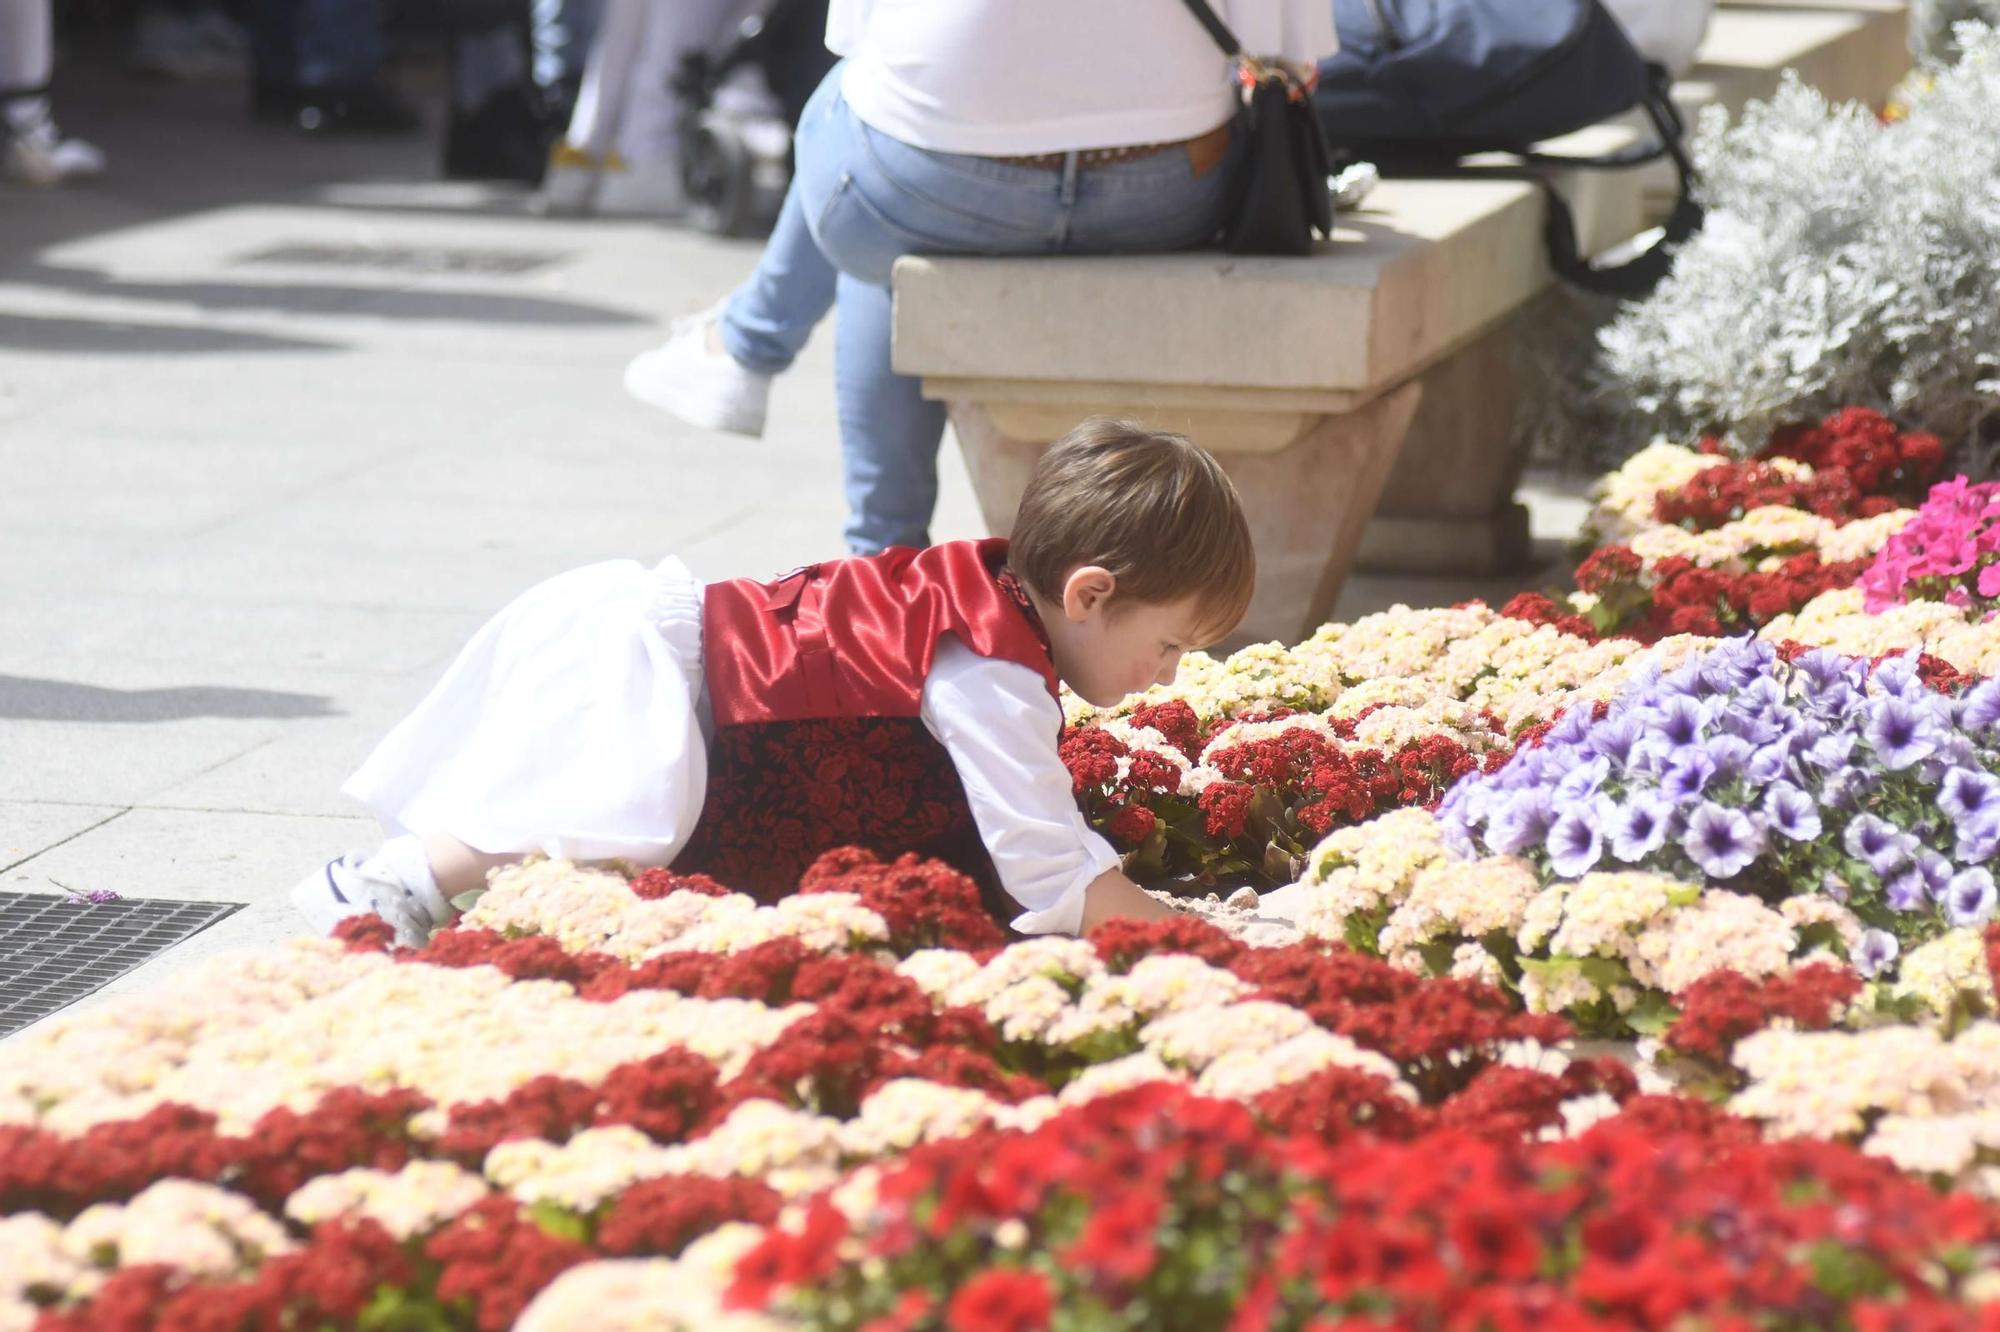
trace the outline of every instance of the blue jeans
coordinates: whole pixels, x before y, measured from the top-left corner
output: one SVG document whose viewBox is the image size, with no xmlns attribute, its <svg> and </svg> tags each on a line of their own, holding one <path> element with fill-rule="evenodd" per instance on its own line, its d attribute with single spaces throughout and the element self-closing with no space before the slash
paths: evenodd
<svg viewBox="0 0 2000 1332">
<path fill-rule="evenodd" d="M 382 17 L 378 0 L 262 0 L 256 5 L 253 38 L 257 79 L 265 82 L 317 88 L 370 83 L 381 71 L 384 53 Z"/>
<path fill-rule="evenodd" d="M 849 520 L 844 533 L 850 550 L 863 555 L 894 545 L 925 546 L 937 492 L 937 460 L 945 418 L 943 404 L 923 400 L 918 380 L 891 370 L 891 268 L 906 253 L 1016 255 L 1171 251 L 1202 244 L 1222 225 L 1233 158 L 1197 177 L 1184 152 L 1169 151 L 1113 165 L 1080 170 L 1073 155 L 1063 169 L 1030 168 L 995 159 L 922 150 L 874 130 L 855 117 L 840 94 L 843 66 L 835 66 L 806 107 L 796 139 L 797 171 L 755 274 L 726 302 L 718 330 L 725 348 L 746 368 L 773 374 L 788 368 L 829 306 L 836 306 L 836 389 Z"/>
</svg>

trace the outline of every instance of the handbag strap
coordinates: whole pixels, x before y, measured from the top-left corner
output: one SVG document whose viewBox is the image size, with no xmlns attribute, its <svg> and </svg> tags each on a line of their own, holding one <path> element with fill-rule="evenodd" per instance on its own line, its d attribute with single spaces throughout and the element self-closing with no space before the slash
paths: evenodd
<svg viewBox="0 0 2000 1332">
<path fill-rule="evenodd" d="M 1205 0 L 1184 0 L 1185 6 L 1203 26 L 1222 51 L 1231 58 L 1241 58 L 1242 48 L 1236 37 Z"/>
</svg>

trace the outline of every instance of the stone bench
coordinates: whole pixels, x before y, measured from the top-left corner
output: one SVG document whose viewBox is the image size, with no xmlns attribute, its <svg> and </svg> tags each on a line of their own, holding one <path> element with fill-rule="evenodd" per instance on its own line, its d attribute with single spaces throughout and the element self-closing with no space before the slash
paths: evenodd
<svg viewBox="0 0 2000 1332">
<path fill-rule="evenodd" d="M 1387 181 L 1308 258 L 1239 258 L 1216 253 L 1047 259 L 910 257 L 895 270 L 894 365 L 922 379 L 925 396 L 946 403 L 985 518 L 993 532 L 1005 534 L 1034 461 L 1048 444 L 1088 415 L 1108 413 L 1187 433 L 1217 454 L 1243 492 L 1259 554 L 1259 586 L 1243 633 L 1251 638 L 1296 639 L 1326 619 L 1350 569 L 1380 492 L 1406 442 L 1442 456 L 1505 448 L 1513 398 L 1503 330 L 1508 318 L 1552 282 L 1541 237 L 1546 206 L 1537 185 L 1519 180 Z M 1628 173 L 1590 173 L 1561 183 L 1577 210 L 1580 241 L 1595 253 L 1640 228 L 1638 181 Z M 1597 153 L 1630 141 L 1628 131 L 1604 128 L 1565 149 Z"/>
</svg>

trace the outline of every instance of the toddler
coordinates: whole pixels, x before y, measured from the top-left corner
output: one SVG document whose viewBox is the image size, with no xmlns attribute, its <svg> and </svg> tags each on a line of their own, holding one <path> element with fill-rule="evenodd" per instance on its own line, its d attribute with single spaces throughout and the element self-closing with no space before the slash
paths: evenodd
<svg viewBox="0 0 2000 1332">
<path fill-rule="evenodd" d="M 1254 588 L 1254 553 L 1236 492 L 1217 462 L 1187 439 L 1101 418 L 1087 422 L 1046 451 L 1028 483 L 1010 540 L 965 541 L 812 565 L 774 580 L 698 584 L 680 561 L 598 563 L 531 588 L 481 629 L 414 713 L 395 728 L 343 788 L 375 812 L 390 839 L 374 854 L 342 856 L 296 887 L 293 900 L 323 932 L 348 916 L 375 911 L 412 945 L 452 919 L 451 899 L 526 854 L 707 873 L 766 902 L 787 893 L 818 854 L 843 844 L 938 857 L 971 875 L 1000 920 L 1025 933 L 1084 932 L 1103 919 L 1169 914 L 1119 871 L 1120 856 L 1082 820 L 1059 749 L 1061 683 L 1099 706 L 1173 679 L 1184 649 L 1226 636 L 1240 621 Z"/>
</svg>

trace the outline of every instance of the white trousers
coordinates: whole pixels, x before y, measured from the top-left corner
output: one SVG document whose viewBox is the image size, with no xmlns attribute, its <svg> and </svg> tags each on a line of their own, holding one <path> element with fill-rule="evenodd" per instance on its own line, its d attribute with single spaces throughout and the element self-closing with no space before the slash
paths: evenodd
<svg viewBox="0 0 2000 1332">
<path fill-rule="evenodd" d="M 635 165 L 667 165 L 677 159 L 680 109 L 671 85 L 687 54 L 721 44 L 727 23 L 739 7 L 738 0 L 607 0 L 586 65 L 583 82 L 566 137 L 570 145 L 600 158 L 614 151 Z"/>
</svg>

